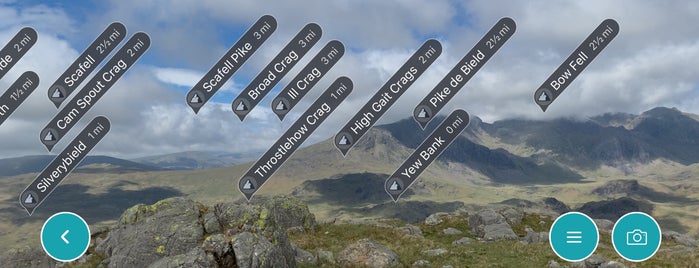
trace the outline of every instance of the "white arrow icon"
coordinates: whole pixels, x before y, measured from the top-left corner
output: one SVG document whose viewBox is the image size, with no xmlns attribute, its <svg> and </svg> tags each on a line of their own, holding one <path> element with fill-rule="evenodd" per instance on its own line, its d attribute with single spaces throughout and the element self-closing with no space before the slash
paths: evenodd
<svg viewBox="0 0 699 268">
<path fill-rule="evenodd" d="M 69 230 L 67 230 L 60 236 L 63 241 L 67 244 L 69 244 L 69 242 L 65 237 L 69 232 Z"/>
</svg>

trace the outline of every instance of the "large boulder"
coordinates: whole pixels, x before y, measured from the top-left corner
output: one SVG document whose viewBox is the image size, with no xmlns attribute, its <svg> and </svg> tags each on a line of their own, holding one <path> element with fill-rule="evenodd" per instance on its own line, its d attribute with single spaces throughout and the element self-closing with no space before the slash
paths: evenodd
<svg viewBox="0 0 699 268">
<path fill-rule="evenodd" d="M 41 248 L 32 248 L 27 246 L 22 248 L 14 249 L 9 251 L 4 254 L 0 255 L 0 266 L 10 268 L 23 268 L 56 267 L 57 262 L 49 257 Z"/>
<path fill-rule="evenodd" d="M 316 222 L 315 217 L 309 210 L 306 204 L 296 198 L 285 196 L 277 196 L 273 197 L 257 196 L 250 202 L 241 199 L 235 202 L 218 204 L 214 206 L 214 212 L 218 219 L 218 221 L 224 229 L 236 228 L 241 230 L 258 231 L 272 230 L 276 228 L 288 229 L 298 227 L 308 230 L 316 228 Z"/>
<path fill-rule="evenodd" d="M 259 234 L 255 234 L 247 232 L 244 232 L 237 235 L 233 242 L 233 249 L 238 267 L 295 267 L 295 251 L 290 258 L 283 248 L 277 247 L 265 237 Z"/>
<path fill-rule="evenodd" d="M 117 225 L 110 231 L 106 240 L 96 249 L 108 258 L 109 267 L 144 267 L 164 257 L 184 254 L 199 246 L 204 237 L 204 231 L 199 219 L 200 214 L 206 207 L 189 199 L 177 197 L 160 201 L 152 205 L 137 205 L 126 210 L 121 217 Z"/>
<path fill-rule="evenodd" d="M 518 237 L 507 223 L 498 223 L 490 225 L 484 226 L 483 231 L 484 229 L 482 238 L 487 241 L 510 240 L 517 240 Z"/>
<path fill-rule="evenodd" d="M 549 241 L 549 237 L 548 232 L 537 232 L 532 229 L 526 226 L 525 230 L 526 234 L 524 238 L 523 237 L 522 242 L 526 244 L 547 242 Z"/>
<path fill-rule="evenodd" d="M 664 231 L 666 232 L 662 232 L 662 238 L 666 240 L 672 240 L 679 244 L 690 247 L 697 247 L 699 244 L 695 239 L 687 235 L 681 234 L 677 232 L 673 231 Z"/>
<path fill-rule="evenodd" d="M 421 229 L 417 226 L 409 224 L 404 225 L 406 226 L 398 227 L 394 228 L 395 230 L 406 234 L 407 235 L 413 236 L 421 238 L 423 237 L 423 233 Z"/>
<path fill-rule="evenodd" d="M 373 268 L 390 267 L 395 266 L 399 264 L 397 254 L 384 246 L 371 239 L 362 239 L 349 245 L 339 253 L 338 260 L 341 266 L 360 267 L 369 267 Z"/>
<path fill-rule="evenodd" d="M 181 254 L 173 256 L 169 256 L 161 259 L 150 265 L 149 268 L 161 268 L 180 267 L 201 268 L 216 267 L 217 264 L 211 255 L 207 255 L 203 249 L 199 248 L 195 248 L 184 254 Z"/>
<path fill-rule="evenodd" d="M 489 241 L 498 240 L 515 240 L 519 238 L 514 232 L 504 216 L 492 209 L 488 208 L 480 211 L 469 217 L 469 224 L 471 228 L 471 232 L 479 237 Z"/>
<path fill-rule="evenodd" d="M 110 267 L 295 267 L 297 254 L 288 239 L 286 230 L 290 228 L 303 231 L 316 228 L 315 216 L 309 212 L 307 206 L 297 199 L 283 196 L 275 197 L 258 197 L 252 202 L 238 201 L 207 206 L 182 197 L 166 199 L 151 205 L 137 205 L 124 212 L 116 226 L 109 231 L 106 239 L 98 241 L 95 250 L 105 258 L 101 265 Z"/>
</svg>

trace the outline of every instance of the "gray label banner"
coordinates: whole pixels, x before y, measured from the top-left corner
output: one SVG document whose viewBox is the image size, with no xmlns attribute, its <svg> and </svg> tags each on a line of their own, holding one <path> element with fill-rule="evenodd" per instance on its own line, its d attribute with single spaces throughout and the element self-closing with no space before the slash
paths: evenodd
<svg viewBox="0 0 699 268">
<path fill-rule="evenodd" d="M 41 203 L 45 201 L 67 175 L 71 173 L 85 157 L 99 142 L 110 130 L 110 122 L 105 116 L 98 116 L 91 121 L 62 152 L 57 155 L 39 175 L 35 178 L 33 182 L 29 185 L 20 193 L 19 200 L 21 206 L 31 215 Z"/>
<path fill-rule="evenodd" d="M 338 133 L 335 137 L 334 142 L 337 149 L 345 156 L 358 140 L 366 134 L 381 117 L 407 90 L 425 71 L 440 55 L 442 51 L 442 47 L 440 42 L 434 39 L 428 39 L 406 62 L 375 94 L 358 112 Z"/>
<path fill-rule="evenodd" d="M 304 56 L 318 41 L 322 35 L 322 30 L 320 26 L 314 23 L 309 23 L 299 32 L 249 84 L 232 103 L 233 112 L 243 121 L 246 116 Z"/>
<path fill-rule="evenodd" d="M 50 152 L 55 145 L 94 105 L 139 58 L 146 52 L 150 45 L 150 38 L 146 33 L 138 32 L 131 37 L 125 44 L 97 73 L 76 95 L 69 103 L 60 110 L 57 114 L 43 129 L 40 133 L 40 139 Z"/>
<path fill-rule="evenodd" d="M 406 191 L 421 174 L 460 134 L 467 126 L 469 122 L 469 115 L 464 111 L 459 109 L 452 112 L 416 149 L 405 161 L 385 182 L 385 190 L 395 202 Z"/>
<path fill-rule="evenodd" d="M 330 116 L 347 96 L 352 92 L 353 84 L 349 78 L 343 76 L 338 78 L 277 141 L 245 174 L 239 181 L 238 188 L 249 201 L 255 193 L 279 168 L 319 126 L 324 121 Z"/>
<path fill-rule="evenodd" d="M 561 65 L 552 73 L 534 93 L 534 102 L 545 112 L 548 107 L 596 57 L 614 38 L 619 33 L 619 25 L 614 19 L 606 19 L 583 41 Z"/>
<path fill-rule="evenodd" d="M 0 78 L 4 77 L 7 73 L 26 53 L 36 42 L 38 38 L 37 32 L 32 27 L 25 27 L 20 30 L 0 51 Z"/>
<path fill-rule="evenodd" d="M 505 43 L 515 32 L 516 28 L 515 21 L 506 17 L 499 20 L 486 34 L 453 68 L 417 106 L 414 110 L 413 117 L 423 130 L 432 119 L 458 92 Z"/>
<path fill-rule="evenodd" d="M 345 50 L 344 45 L 339 41 L 332 39 L 308 64 L 278 95 L 272 102 L 272 111 L 282 120 L 290 110 L 298 104 L 301 100 L 319 81 L 339 60 L 344 54 Z"/>
<path fill-rule="evenodd" d="M 126 36 L 127 31 L 125 26 L 119 22 L 113 22 L 100 34 L 48 89 L 48 96 L 58 109 L 61 104 L 98 66 L 123 40 Z"/>
<path fill-rule="evenodd" d="M 241 37 L 186 95 L 186 102 L 196 114 L 201 108 L 234 74 L 264 43 L 277 29 L 277 21 L 272 15 L 264 15 Z"/>
<path fill-rule="evenodd" d="M 31 71 L 27 71 L 20 76 L 8 89 L 0 98 L 0 125 L 2 125 L 6 120 L 26 99 L 37 87 L 39 83 L 39 78 L 37 74 Z"/>
</svg>

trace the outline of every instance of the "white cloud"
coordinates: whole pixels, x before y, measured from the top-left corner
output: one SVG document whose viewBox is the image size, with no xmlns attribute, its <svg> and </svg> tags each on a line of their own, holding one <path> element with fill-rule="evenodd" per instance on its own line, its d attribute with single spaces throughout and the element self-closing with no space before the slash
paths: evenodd
<svg viewBox="0 0 699 268">
<path fill-rule="evenodd" d="M 0 143 L 0 157 L 44 153 L 37 134 L 56 112 L 46 95 L 47 88 L 65 69 L 94 37 L 113 21 L 123 21 L 131 35 L 137 31 L 145 31 L 151 36 L 152 44 L 148 52 L 105 96 L 83 120 L 87 121 L 97 115 L 106 115 L 112 122 L 112 129 L 96 152 L 126 156 L 193 150 L 227 150 L 239 152 L 266 149 L 339 76 L 349 76 L 354 82 L 354 92 L 317 131 L 306 144 L 332 137 L 427 38 L 437 38 L 443 45 L 443 53 L 386 114 L 379 123 L 387 123 L 410 116 L 414 107 L 471 48 L 496 21 L 507 15 L 517 22 L 517 32 L 452 100 L 441 115 L 459 107 L 488 121 L 514 117 L 547 118 L 566 116 L 584 117 L 605 112 L 640 112 L 656 106 L 676 106 L 685 111 L 699 113 L 699 76 L 694 65 L 699 55 L 699 30 L 696 26 L 699 4 L 691 1 L 660 2 L 656 1 L 466 1 L 306 1 L 302 3 L 285 1 L 179 1 L 175 4 L 153 1 L 129 1 L 106 2 L 99 14 L 81 14 L 85 21 L 74 18 L 68 10 L 44 5 L 23 7 L 0 6 L 0 40 L 9 40 L 22 26 L 32 26 L 39 31 L 39 42 L 0 82 L 0 88 L 7 88 L 23 71 L 36 71 L 42 80 L 39 87 L 10 119 L 0 127 L 0 138 L 7 142 Z M 251 80 L 304 24 L 316 21 L 323 29 L 323 37 L 275 88 L 282 88 L 330 39 L 340 39 L 347 48 L 344 56 L 282 123 L 269 109 L 270 93 L 242 123 L 232 112 L 229 101 Z M 217 94 L 222 103 L 210 102 L 196 115 L 184 102 L 185 91 L 197 82 L 253 22 L 264 14 L 273 14 L 278 20 L 278 30 Z M 544 114 L 533 102 L 533 92 L 603 19 L 613 18 L 620 23 L 620 33 Z M 65 139 L 80 131 L 81 123 Z M 56 148 L 68 143 L 63 140 Z"/>
</svg>

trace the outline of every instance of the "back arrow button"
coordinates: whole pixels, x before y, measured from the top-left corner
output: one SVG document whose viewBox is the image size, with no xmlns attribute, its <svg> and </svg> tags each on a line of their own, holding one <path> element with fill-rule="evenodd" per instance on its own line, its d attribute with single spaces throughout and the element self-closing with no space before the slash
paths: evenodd
<svg viewBox="0 0 699 268">
<path fill-rule="evenodd" d="M 65 237 L 69 232 L 69 230 L 67 230 L 61 235 L 61 239 L 67 244 L 69 244 L 69 242 Z"/>
</svg>

